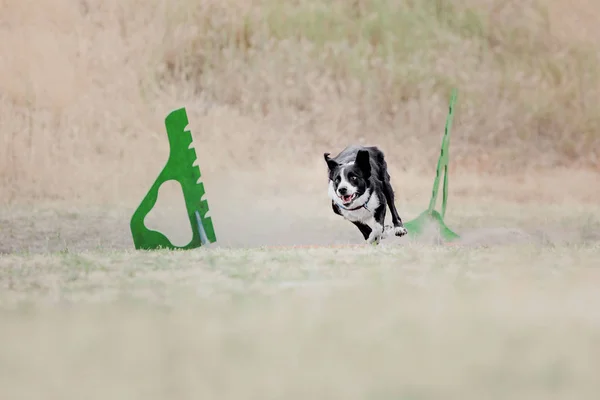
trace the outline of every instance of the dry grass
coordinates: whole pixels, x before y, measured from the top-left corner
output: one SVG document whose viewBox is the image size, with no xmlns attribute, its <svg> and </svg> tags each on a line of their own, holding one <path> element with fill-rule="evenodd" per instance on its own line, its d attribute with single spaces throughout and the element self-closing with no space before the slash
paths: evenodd
<svg viewBox="0 0 600 400">
<path fill-rule="evenodd" d="M 257 2 L 164 0 L 138 1 L 4 0 L 0 5 L 0 167 L 1 201 L 80 200 L 100 202 L 139 197 L 166 158 L 163 118 L 171 109 L 187 106 L 204 170 L 209 176 L 290 163 L 302 163 L 315 180 L 322 167 L 320 155 L 355 141 L 382 145 L 396 170 L 430 171 L 434 163 L 446 112 L 450 86 L 460 89 L 452 154 L 453 162 L 464 171 L 474 167 L 502 173 L 543 166 L 598 167 L 599 92 L 598 53 L 594 39 L 595 19 L 572 30 L 574 17 L 592 14 L 596 7 L 581 0 L 566 8 L 566 1 L 540 4 L 532 0 L 508 3 L 498 0 L 440 2 L 436 0 L 393 2 L 382 0 L 334 1 L 328 6 L 317 0 L 286 2 L 264 0 Z"/>
</svg>

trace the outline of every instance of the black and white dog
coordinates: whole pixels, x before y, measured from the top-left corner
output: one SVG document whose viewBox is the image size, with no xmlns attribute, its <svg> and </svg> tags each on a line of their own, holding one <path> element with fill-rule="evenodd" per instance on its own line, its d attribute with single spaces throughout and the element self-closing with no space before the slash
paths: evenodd
<svg viewBox="0 0 600 400">
<path fill-rule="evenodd" d="M 333 212 L 343 217 L 357 226 L 366 241 L 371 244 L 378 244 L 384 234 L 385 227 L 386 205 L 390 209 L 393 226 L 393 231 L 396 236 L 403 236 L 408 233 L 394 205 L 394 193 L 383 152 L 376 147 L 349 146 L 334 158 L 330 158 L 330 153 L 324 153 L 324 158 L 328 166 L 329 180 L 328 194 L 332 201 Z"/>
</svg>

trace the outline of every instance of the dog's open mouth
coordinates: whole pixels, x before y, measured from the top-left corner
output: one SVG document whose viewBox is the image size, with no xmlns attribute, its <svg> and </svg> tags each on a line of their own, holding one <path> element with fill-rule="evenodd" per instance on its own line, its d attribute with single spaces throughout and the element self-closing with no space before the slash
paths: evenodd
<svg viewBox="0 0 600 400">
<path fill-rule="evenodd" d="M 351 194 L 353 195 L 348 195 L 340 196 L 340 198 L 342 201 L 344 205 L 348 205 L 355 199 L 356 195 L 357 194 Z"/>
</svg>

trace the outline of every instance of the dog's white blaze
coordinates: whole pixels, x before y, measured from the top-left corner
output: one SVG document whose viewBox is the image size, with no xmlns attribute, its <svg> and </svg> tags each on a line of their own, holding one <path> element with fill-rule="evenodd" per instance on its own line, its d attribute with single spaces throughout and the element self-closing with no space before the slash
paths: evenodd
<svg viewBox="0 0 600 400">
<path fill-rule="evenodd" d="M 338 196 L 342 196 L 339 192 L 340 189 L 345 188 L 347 191 L 347 195 L 352 195 L 357 192 L 357 188 L 350 183 L 346 178 L 345 169 L 352 164 L 347 164 L 346 166 L 342 168 L 340 172 L 341 180 L 339 185 L 338 186 L 338 193 L 337 191 Z"/>
</svg>

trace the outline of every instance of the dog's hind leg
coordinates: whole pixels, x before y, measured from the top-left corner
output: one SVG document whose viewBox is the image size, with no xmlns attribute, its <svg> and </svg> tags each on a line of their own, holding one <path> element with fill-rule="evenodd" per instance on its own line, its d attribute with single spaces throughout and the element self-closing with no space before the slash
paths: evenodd
<svg viewBox="0 0 600 400">
<path fill-rule="evenodd" d="M 408 233 L 397 211 L 394 200 L 395 200 L 394 192 L 390 182 L 390 178 L 389 174 L 385 171 L 385 179 L 383 179 L 383 189 L 388 207 L 389 207 L 392 217 L 393 229 L 395 236 L 403 236 Z"/>
</svg>

